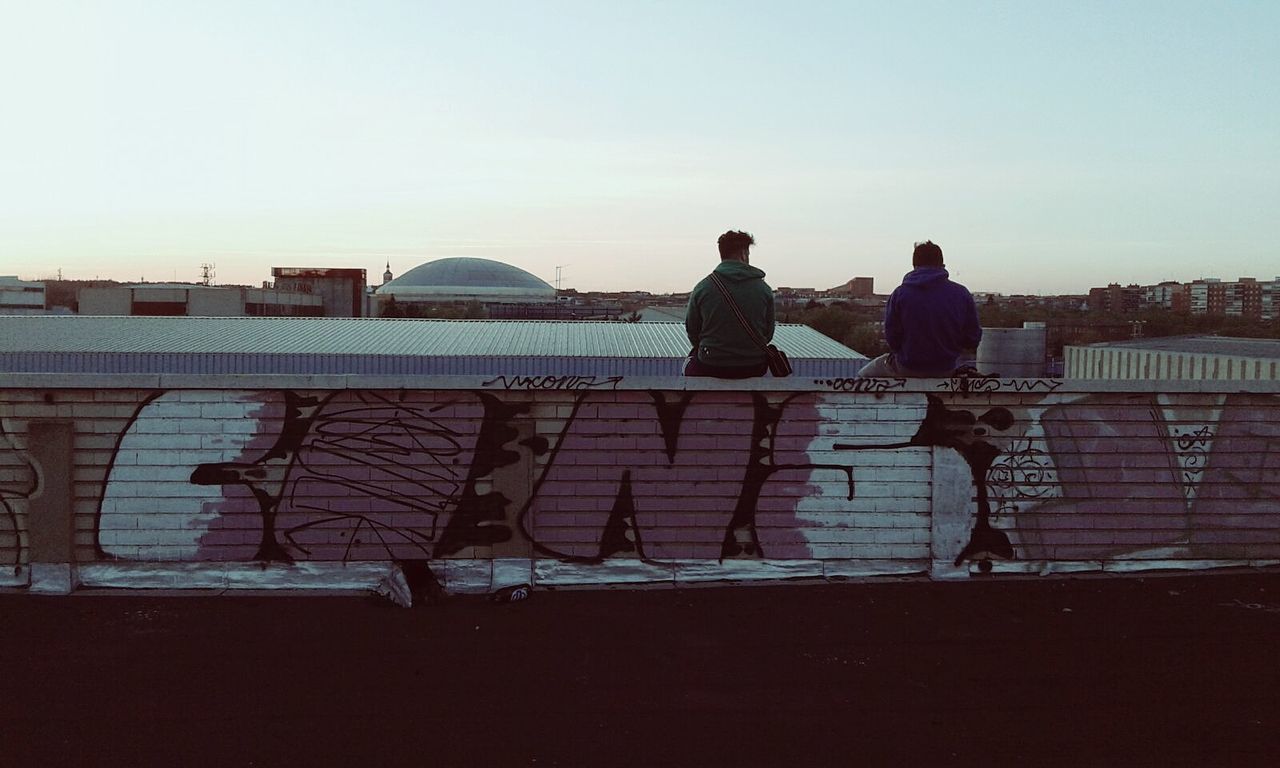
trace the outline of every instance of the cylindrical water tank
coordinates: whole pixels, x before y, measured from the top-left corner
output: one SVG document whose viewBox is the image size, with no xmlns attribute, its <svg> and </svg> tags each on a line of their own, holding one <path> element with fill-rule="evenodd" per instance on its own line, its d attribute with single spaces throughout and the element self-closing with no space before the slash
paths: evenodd
<svg viewBox="0 0 1280 768">
<path fill-rule="evenodd" d="M 981 373 L 994 373 L 1006 377 L 1043 377 L 1045 372 L 1046 329 L 1043 323 L 1028 323 L 1024 328 L 984 328 L 981 341 L 977 349 L 976 365 Z"/>
</svg>

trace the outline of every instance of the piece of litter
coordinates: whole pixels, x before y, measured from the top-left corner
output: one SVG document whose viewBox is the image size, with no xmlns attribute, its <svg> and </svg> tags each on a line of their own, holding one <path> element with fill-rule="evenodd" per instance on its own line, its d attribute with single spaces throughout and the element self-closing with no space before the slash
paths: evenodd
<svg viewBox="0 0 1280 768">
<path fill-rule="evenodd" d="M 508 603 L 523 601 L 528 599 L 531 595 L 531 587 L 526 584 L 506 587 L 496 591 L 491 595 L 491 599 L 495 602 Z"/>
</svg>

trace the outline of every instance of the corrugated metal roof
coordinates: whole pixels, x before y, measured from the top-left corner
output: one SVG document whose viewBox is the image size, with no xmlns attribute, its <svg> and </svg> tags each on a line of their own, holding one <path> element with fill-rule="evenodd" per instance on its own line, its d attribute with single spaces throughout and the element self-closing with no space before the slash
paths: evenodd
<svg viewBox="0 0 1280 768">
<path fill-rule="evenodd" d="M 567 322 L 500 320 L 421 320 L 322 318 L 12 316 L 0 318 L 0 371 L 14 372 L 371 374 L 448 375 L 537 374 L 552 372 L 580 375 L 678 375 L 689 345 L 682 323 Z M 860 367 L 865 357 L 804 325 L 779 325 L 774 340 L 792 359 L 799 376 L 850 376 Z"/>
<path fill-rule="evenodd" d="M 1280 358 L 1280 340 L 1272 339 L 1188 335 L 1183 336 L 1144 338 L 1086 345 L 1090 347 L 1105 347 L 1174 352 L 1188 354 L 1210 354 L 1257 358 Z"/>
</svg>

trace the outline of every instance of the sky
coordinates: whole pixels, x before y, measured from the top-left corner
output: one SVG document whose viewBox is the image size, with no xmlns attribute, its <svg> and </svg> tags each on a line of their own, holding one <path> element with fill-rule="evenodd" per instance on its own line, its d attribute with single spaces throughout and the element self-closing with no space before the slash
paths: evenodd
<svg viewBox="0 0 1280 768">
<path fill-rule="evenodd" d="M 912 243 L 929 238 L 942 245 L 952 277 L 976 291 L 1076 294 L 1105 283 L 1280 276 L 1280 59 L 1274 49 L 1280 3 L 1262 2 L 784 2 L 559 2 L 89 1 L 0 0 L 0 275 L 195 282 L 204 263 L 216 265 L 215 283 L 261 284 L 274 266 L 364 267 L 375 285 L 388 261 L 395 275 L 438 257 L 467 256 L 501 260 L 576 290 L 685 291 L 718 262 L 714 240 L 727 229 L 747 229 L 758 239 L 751 257 L 773 286 L 830 288 L 856 276 L 872 276 L 885 293 L 909 270 Z"/>
</svg>

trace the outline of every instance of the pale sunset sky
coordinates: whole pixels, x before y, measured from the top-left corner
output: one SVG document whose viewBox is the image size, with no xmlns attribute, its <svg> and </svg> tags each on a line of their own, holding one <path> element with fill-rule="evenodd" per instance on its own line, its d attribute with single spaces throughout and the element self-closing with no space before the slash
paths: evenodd
<svg viewBox="0 0 1280 768">
<path fill-rule="evenodd" d="M 759 240 L 752 259 L 776 286 L 827 288 L 865 274 L 885 293 L 908 271 L 912 241 L 930 238 L 942 245 L 954 277 L 975 291 L 1064 294 L 1107 283 L 1280 276 L 1280 2 L 698 2 L 521 2 L 0 0 L 0 275 L 194 282 L 204 262 L 217 263 L 217 283 L 261 284 L 273 266 L 360 267 L 376 285 L 388 259 L 395 274 L 446 255 L 504 260 L 551 282 L 562 265 L 564 286 L 585 290 L 685 291 L 716 263 L 715 238 L 726 229 L 747 229 Z"/>
</svg>

